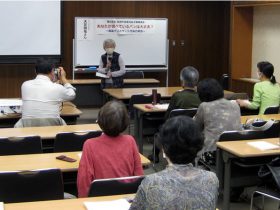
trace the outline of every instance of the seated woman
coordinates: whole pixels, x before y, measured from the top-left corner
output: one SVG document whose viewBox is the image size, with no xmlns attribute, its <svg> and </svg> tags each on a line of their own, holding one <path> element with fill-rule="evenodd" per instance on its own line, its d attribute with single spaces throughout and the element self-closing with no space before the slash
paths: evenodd
<svg viewBox="0 0 280 210">
<path fill-rule="evenodd" d="M 191 66 L 187 66 L 182 69 L 180 73 L 180 78 L 183 89 L 174 93 L 171 98 L 168 109 L 167 110 L 165 116 L 166 120 L 169 116 L 171 111 L 175 109 L 182 109 L 197 108 L 201 102 L 196 91 L 196 87 L 199 79 L 199 72 L 195 68 Z"/>
<path fill-rule="evenodd" d="M 147 209 L 152 210 L 165 209 L 188 210 L 197 209 L 213 210 L 216 208 L 216 204 L 218 192 L 218 180 L 215 173 L 193 167 L 192 163 L 197 155 L 197 153 L 203 146 L 203 138 L 199 129 L 193 120 L 186 116 L 179 116 L 168 119 L 162 127 L 159 134 L 159 139 L 168 162 L 168 167 L 162 171 L 148 176 L 144 179 L 139 187 L 135 198 L 129 210 L 143 210 Z"/>
<path fill-rule="evenodd" d="M 196 115 L 195 114 L 194 119 L 198 124 L 203 132 L 204 136 L 204 147 L 202 152 L 215 151 L 216 149 L 216 142 L 224 131 L 238 130 L 242 130 L 240 115 L 241 117 L 239 105 L 235 101 L 231 101 L 224 99 L 224 93 L 222 88 L 218 81 L 214 79 L 210 78 L 209 79 L 205 79 L 199 82 L 197 90 L 199 97 L 202 102 L 198 108 Z"/>
<path fill-rule="evenodd" d="M 132 176 L 143 175 L 143 171 L 139 154 L 134 138 L 129 135 L 120 134 L 127 128 L 129 121 L 128 114 L 125 105 L 118 101 L 108 101 L 101 109 L 98 115 L 98 124 L 104 133 L 99 137 L 87 140 L 84 145 L 78 171 L 77 184 L 79 197 L 87 197 L 90 185 L 93 180 L 97 179 L 112 178 Z"/>
<path fill-rule="evenodd" d="M 190 66 L 186 66 L 181 70 L 180 74 L 180 78 L 183 89 L 174 93 L 171 98 L 168 108 L 165 114 L 165 119 L 168 119 L 171 111 L 175 109 L 184 109 L 197 108 L 201 102 L 196 91 L 196 87 L 199 79 L 199 72 L 194 67 Z M 159 163 L 159 156 L 160 150 L 157 146 L 152 150 L 155 151 L 155 163 Z M 152 154 L 148 157 L 152 162 L 153 160 L 153 154 Z"/>
<path fill-rule="evenodd" d="M 242 100 L 238 99 L 237 102 L 240 106 L 241 107 L 245 107 L 249 109 L 259 109 L 259 114 L 264 114 L 265 109 L 271 106 L 279 106 L 280 102 L 280 86 L 276 82 L 275 76 L 273 75 L 274 71 L 274 68 L 272 64 L 268 62 L 259 62 L 257 65 L 258 71 L 257 73 L 260 80 L 260 82 L 256 83 L 254 87 L 254 91 L 252 103 L 247 100 Z"/>
</svg>

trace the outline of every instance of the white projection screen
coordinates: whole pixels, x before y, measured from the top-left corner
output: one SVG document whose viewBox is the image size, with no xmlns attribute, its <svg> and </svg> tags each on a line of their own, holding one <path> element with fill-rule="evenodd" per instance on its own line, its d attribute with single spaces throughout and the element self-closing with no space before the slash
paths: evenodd
<svg viewBox="0 0 280 210">
<path fill-rule="evenodd" d="M 37 56 L 61 56 L 61 4 L 60 0 L 54 0 L 46 1 L 42 0 L 32 1 L 0 1 L 0 26 L 1 30 L 0 37 L 0 58 L 5 58 L 9 59 L 16 58 L 18 59 L 30 56 L 36 57 Z"/>
</svg>

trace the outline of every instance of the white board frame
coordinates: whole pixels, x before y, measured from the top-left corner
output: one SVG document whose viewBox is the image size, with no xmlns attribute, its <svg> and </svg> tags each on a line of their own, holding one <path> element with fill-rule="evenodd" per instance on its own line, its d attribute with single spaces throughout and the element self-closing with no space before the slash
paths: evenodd
<svg viewBox="0 0 280 210">
<path fill-rule="evenodd" d="M 79 66 L 98 66 L 99 62 L 96 64 L 88 64 L 84 65 L 78 64 L 77 59 L 77 41 L 78 43 L 77 36 L 78 38 L 77 31 L 77 20 L 80 19 L 129 19 L 150 20 L 162 20 L 166 21 L 166 35 L 166 39 L 165 48 L 166 46 L 165 53 L 165 63 L 161 65 L 158 64 L 154 65 L 137 65 L 126 66 L 126 69 L 129 71 L 137 70 L 153 72 L 160 71 L 166 71 L 168 70 L 169 50 L 169 43 L 167 38 L 168 34 L 168 19 L 166 18 L 132 18 L 120 17 L 116 18 L 112 17 L 75 17 L 75 38 L 73 41 L 73 74 L 75 74 L 75 69 Z M 99 60 L 101 54 L 103 54 L 104 53 L 102 47 L 103 41 L 99 45 L 98 49 L 101 52 L 97 55 Z M 103 39 L 102 37 L 102 41 L 107 38 L 105 35 Z M 118 52 L 118 42 L 116 51 Z"/>
</svg>

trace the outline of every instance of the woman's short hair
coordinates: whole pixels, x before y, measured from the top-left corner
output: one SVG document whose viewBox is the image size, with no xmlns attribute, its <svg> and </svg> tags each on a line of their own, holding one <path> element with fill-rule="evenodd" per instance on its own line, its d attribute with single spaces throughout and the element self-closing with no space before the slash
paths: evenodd
<svg viewBox="0 0 280 210">
<path fill-rule="evenodd" d="M 274 74 L 273 76 L 274 72 L 274 67 L 271 63 L 266 61 L 261 61 L 263 62 L 259 62 L 257 65 L 258 70 L 267 78 L 274 84 L 276 83 L 276 80 Z"/>
<path fill-rule="evenodd" d="M 50 59 L 43 58 L 39 58 L 41 59 L 38 59 L 35 66 L 35 70 L 36 74 L 47 74 L 51 73 L 51 72 L 55 66 Z"/>
<path fill-rule="evenodd" d="M 104 50 L 107 44 L 108 45 L 109 43 L 109 45 L 113 45 L 115 49 L 116 45 L 116 44 L 114 40 L 112 39 L 106 39 L 105 41 L 104 39 L 103 46 Z"/>
<path fill-rule="evenodd" d="M 125 106 L 122 102 L 114 100 L 106 103 L 100 110 L 98 116 L 98 121 L 97 119 L 98 124 L 105 134 L 109 136 L 116 137 L 126 129 L 129 123 L 129 119 L 127 110 Z"/>
<path fill-rule="evenodd" d="M 208 79 L 204 79 L 198 83 L 197 91 L 200 99 L 203 102 L 210 102 L 224 97 L 224 92 L 222 87 L 219 82 L 215 79 L 211 78 L 206 78 Z"/>
<path fill-rule="evenodd" d="M 180 75 L 180 79 L 182 82 L 184 87 L 189 87 L 193 88 L 193 87 L 197 86 L 197 85 L 199 78 L 199 72 L 195 68 L 191 66 L 186 66 L 188 67 L 185 67 L 181 70 Z"/>
<path fill-rule="evenodd" d="M 187 164 L 193 162 L 196 157 L 198 152 L 202 149 L 204 141 L 201 133 L 197 125 L 192 118 L 185 116 L 178 116 L 169 119 L 164 123 L 160 130 L 158 138 L 166 155 L 172 163 L 177 164 Z"/>
</svg>

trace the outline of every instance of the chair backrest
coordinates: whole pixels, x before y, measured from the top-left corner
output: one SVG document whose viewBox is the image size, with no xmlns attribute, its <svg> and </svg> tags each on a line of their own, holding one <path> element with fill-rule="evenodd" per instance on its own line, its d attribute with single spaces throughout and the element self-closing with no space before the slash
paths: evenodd
<svg viewBox="0 0 280 210">
<path fill-rule="evenodd" d="M 94 180 L 91 184 L 88 196 L 90 197 L 93 196 L 103 196 L 110 195 L 127 194 L 136 193 L 137 191 L 139 186 L 144 178 L 144 176 L 134 176 L 132 177 L 125 177 L 108 179 L 104 179 Z"/>
<path fill-rule="evenodd" d="M 266 134 L 262 131 L 246 130 L 242 130 L 244 131 L 227 131 L 223 132 L 220 136 L 219 141 L 235 141 L 244 140 L 257 139 L 261 139 L 266 138 L 265 135 Z"/>
<path fill-rule="evenodd" d="M 4 138 L 0 138 L 0 155 L 10 155 L 27 154 L 31 154 L 42 153 L 42 142 L 40 136 L 27 136 L 25 137 L 14 137 Z"/>
<path fill-rule="evenodd" d="M 19 172 L 15 171 L 11 172 L 0 172 L 0 200 L 6 203 L 22 202 L 37 201 L 47 200 L 64 199 L 64 191 L 63 187 L 62 174 L 59 169 L 48 169 L 46 170 L 27 171 Z"/>
<path fill-rule="evenodd" d="M 132 95 L 129 101 L 129 108 L 130 118 L 133 119 L 134 119 L 134 109 L 133 105 L 136 104 L 141 104 L 152 103 L 153 99 L 152 95 L 147 95 L 139 94 L 135 94 L 137 95 Z M 161 99 L 161 96 L 158 92 L 157 97 L 157 103 L 159 103 Z"/>
<path fill-rule="evenodd" d="M 65 133 L 61 133 L 57 134 L 55 139 L 54 146 L 54 152 L 64 152 L 77 151 L 81 151 L 83 147 L 84 142 L 88 139 L 97 137 L 101 135 L 102 133 L 102 131 L 80 131 L 82 132 Z"/>
<path fill-rule="evenodd" d="M 61 118 L 21 118 L 14 126 L 15 128 L 30 127 L 36 127 L 53 126 L 66 125 L 65 121 Z"/>
<path fill-rule="evenodd" d="M 249 97 L 247 93 L 227 93 L 226 95 L 225 93 L 225 98 L 229 100 L 244 99 L 249 99 Z"/>
<path fill-rule="evenodd" d="M 266 108 L 264 114 L 278 114 L 279 112 L 279 106 L 273 106 L 275 107 L 270 107 Z"/>
<path fill-rule="evenodd" d="M 125 79 L 142 79 L 144 78 L 144 74 L 143 71 L 126 71 L 125 75 L 124 76 Z"/>
<path fill-rule="evenodd" d="M 169 118 L 181 115 L 189 116 L 190 117 L 194 117 L 195 113 L 196 115 L 197 109 L 198 108 L 191 108 L 189 109 L 175 109 L 170 112 L 169 117 Z"/>
</svg>

